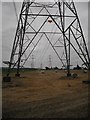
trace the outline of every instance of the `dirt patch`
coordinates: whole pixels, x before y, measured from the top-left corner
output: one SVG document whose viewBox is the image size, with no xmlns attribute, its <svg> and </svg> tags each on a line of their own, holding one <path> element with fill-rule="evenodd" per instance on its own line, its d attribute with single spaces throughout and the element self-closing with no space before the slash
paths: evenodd
<svg viewBox="0 0 90 120">
<path fill-rule="evenodd" d="M 41 73 L 43 72 L 37 71 L 31 71 L 23 72 L 22 76 L 20 78 L 14 77 L 12 74 L 12 79 L 11 83 L 3 83 L 3 108 L 3 117 L 6 118 L 13 118 L 11 117 L 18 118 L 73 118 L 83 118 L 88 116 L 88 85 L 82 83 L 83 80 L 87 80 L 88 79 L 88 75 L 87 74 L 82 72 L 83 71 L 72 71 L 72 73 L 74 72 L 78 74 L 78 77 L 72 79 L 64 77 L 64 79 L 62 79 L 66 72 L 59 70 L 57 72 L 53 71 L 44 71 L 44 74 Z"/>
</svg>

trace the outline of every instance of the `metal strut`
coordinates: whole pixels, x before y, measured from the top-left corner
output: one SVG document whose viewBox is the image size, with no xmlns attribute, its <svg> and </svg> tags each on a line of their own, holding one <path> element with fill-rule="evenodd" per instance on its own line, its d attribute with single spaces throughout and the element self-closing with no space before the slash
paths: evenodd
<svg viewBox="0 0 90 120">
<path fill-rule="evenodd" d="M 16 76 L 20 76 L 20 73 L 21 61 L 23 57 L 23 55 L 27 53 L 27 51 L 37 36 L 41 34 L 41 36 L 39 40 L 35 43 L 35 45 L 29 53 L 29 54 L 22 64 L 23 65 L 25 64 L 33 51 L 38 44 L 41 39 L 42 39 L 43 35 L 46 37 L 49 43 L 52 47 L 59 59 L 63 66 L 66 64 L 67 74 L 67 76 L 70 76 L 70 60 L 71 54 L 70 56 L 71 51 L 71 47 L 72 47 L 79 57 L 83 63 L 87 68 L 90 68 L 90 58 L 88 50 L 84 36 L 83 32 L 78 15 L 73 1 L 69 2 L 69 3 L 64 1 L 62 2 L 58 1 L 57 3 L 52 3 L 49 5 L 45 3 L 38 3 L 34 1 L 33 2 L 27 1 L 29 2 L 24 1 L 22 5 L 21 11 L 20 13 L 17 27 L 14 41 L 11 54 L 8 71 L 7 76 L 8 78 L 11 71 L 11 69 L 16 67 L 17 71 Z M 62 58 L 58 52 L 57 51 L 52 42 L 49 38 L 47 34 L 60 35 L 59 39 L 62 34 L 63 38 L 62 44 L 64 49 L 63 54 L 65 53 L 65 57 L 66 63 L 64 62 Z M 52 32 L 54 31 L 41 31 L 47 22 L 49 18 L 53 21 L 53 24 L 57 27 L 58 31 Z M 43 16 L 45 18 L 43 22 L 42 21 L 38 29 L 38 31 L 34 26 L 34 22 L 38 19 L 36 18 L 41 18 L 41 20 Z M 53 9 L 57 9 L 58 10 L 57 14 L 52 14 L 51 10 Z M 83 44 L 85 49 L 83 50 L 82 46 L 80 44 L 80 39 L 82 39 L 82 44 Z M 77 48 L 76 48 L 71 39 L 73 39 L 75 42 L 77 46 Z M 67 26 L 67 19 L 71 19 L 73 20 L 69 22 Z M 66 10 L 69 10 L 70 12 L 71 13 L 67 14 Z M 32 8 L 36 9 L 37 11 L 33 12 Z M 58 40 L 54 40 L 55 42 L 53 43 L 57 43 Z M 34 36 L 31 39 L 30 35 Z M 62 46 L 59 43 L 58 47 Z M 77 22 L 77 24 L 75 27 L 75 23 Z M 27 38 L 29 40 L 24 40 Z M 78 27 L 78 28 L 76 27 L 77 25 Z M 78 52 L 80 51 L 81 53 Z M 45 10 L 45 14 L 44 12 Z M 59 24 L 58 22 L 59 20 Z M 37 10 L 38 9 L 40 10 Z M 56 18 L 58 19 L 55 19 Z M 38 24 L 38 21 L 37 22 Z M 75 34 L 76 33 L 78 34 Z"/>
</svg>

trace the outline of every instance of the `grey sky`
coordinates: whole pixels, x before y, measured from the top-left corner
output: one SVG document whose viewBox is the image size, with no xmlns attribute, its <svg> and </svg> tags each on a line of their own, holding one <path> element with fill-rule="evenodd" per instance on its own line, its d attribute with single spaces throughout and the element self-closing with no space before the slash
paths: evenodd
<svg viewBox="0 0 90 120">
<path fill-rule="evenodd" d="M 2 59 L 2 20 L 3 19 L 0 19 L 0 60 Z M 0 15 L 1 15 L 2 15 L 2 5 L 0 1 Z M 0 67 L 2 65 L 1 61 L 0 62 Z M 1 18 L 2 18 L 2 16 L 0 16 L 0 18 Z"/>
<path fill-rule="evenodd" d="M 3 2 L 2 5 L 2 46 L 3 60 L 9 60 L 11 51 L 14 38 L 15 34 L 16 26 L 17 28 L 17 19 L 16 19 L 14 7 L 12 2 Z M 56 66 L 61 67 L 61 64 L 56 55 L 53 51 L 52 48 L 47 46 L 45 51 L 44 49 L 45 53 L 44 55 L 41 55 L 40 51 L 43 51 L 43 46 L 42 48 L 43 40 L 42 40 L 38 46 L 40 46 L 36 48 L 38 49 L 36 53 L 33 53 L 35 58 L 35 65 L 36 67 L 40 67 L 41 62 L 45 68 L 45 66 L 48 66 L 49 62 L 49 56 L 50 54 L 52 58 L 52 62 L 53 66 Z M 88 4 L 87 2 L 81 3 L 83 2 L 79 3 L 80 2 L 76 3 L 76 6 L 78 13 L 81 23 L 84 33 L 85 37 L 88 43 Z M 77 56 L 72 53 L 71 54 L 71 58 L 72 58 L 71 62 L 73 62 L 70 64 L 76 65 L 78 61 L 79 64 L 81 64 L 81 62 Z M 20 13 L 21 3 L 16 3 L 17 12 L 18 14 Z M 26 65 L 26 66 L 30 66 L 31 62 L 31 58 L 30 58 Z M 3 66 L 5 66 L 4 63 Z M 40 48 L 41 45 L 41 50 Z M 48 48 L 48 50 L 46 49 Z"/>
</svg>

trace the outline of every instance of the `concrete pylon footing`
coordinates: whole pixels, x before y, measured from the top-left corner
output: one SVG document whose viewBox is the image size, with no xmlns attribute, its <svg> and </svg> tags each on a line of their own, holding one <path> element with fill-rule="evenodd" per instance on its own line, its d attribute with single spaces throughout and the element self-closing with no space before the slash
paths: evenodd
<svg viewBox="0 0 90 120">
<path fill-rule="evenodd" d="M 11 77 L 3 77 L 3 82 L 11 82 Z"/>
</svg>

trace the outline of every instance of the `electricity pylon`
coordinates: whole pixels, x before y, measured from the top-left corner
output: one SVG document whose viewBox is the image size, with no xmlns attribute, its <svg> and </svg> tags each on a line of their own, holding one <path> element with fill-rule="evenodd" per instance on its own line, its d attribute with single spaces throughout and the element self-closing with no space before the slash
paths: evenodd
<svg viewBox="0 0 90 120">
<path fill-rule="evenodd" d="M 49 57 L 49 68 L 52 68 L 52 59 L 50 54 Z"/>
<path fill-rule="evenodd" d="M 17 27 L 15 37 L 11 54 L 7 76 L 8 77 L 12 68 L 16 67 L 17 68 L 17 72 L 16 76 L 20 76 L 19 70 L 26 62 L 38 44 L 40 40 L 44 37 L 48 40 L 49 44 L 50 44 L 57 55 L 59 59 L 63 66 L 66 66 L 67 70 L 67 76 L 70 76 L 70 55 L 71 47 L 79 57 L 83 63 L 88 69 L 90 64 L 90 59 L 86 42 L 84 36 L 80 21 L 78 16 L 76 8 L 74 2 L 69 0 L 69 2 L 61 1 L 51 3 L 30 1 L 28 0 L 29 1 L 24 0 L 24 1 L 22 4 L 21 12 L 20 13 Z M 54 24 L 55 26 L 56 31 L 43 31 L 43 27 L 48 28 L 44 26 L 49 23 L 50 24 Z M 53 39 L 52 42 L 47 34 L 58 35 L 58 39 Z M 35 39 L 36 41 L 34 45 L 33 46 L 32 50 L 30 50 L 28 55 L 25 58 L 24 54 L 26 54 Z M 57 47 L 61 49 L 63 49 L 62 56 L 58 53 L 61 53 L 57 51 Z M 37 41 L 36 39 L 37 37 L 38 35 L 39 37 L 39 39 Z M 74 44 L 73 42 L 74 40 Z"/>
<path fill-rule="evenodd" d="M 34 68 L 34 59 L 35 59 L 33 54 L 32 56 L 31 67 L 32 68 Z"/>
</svg>

